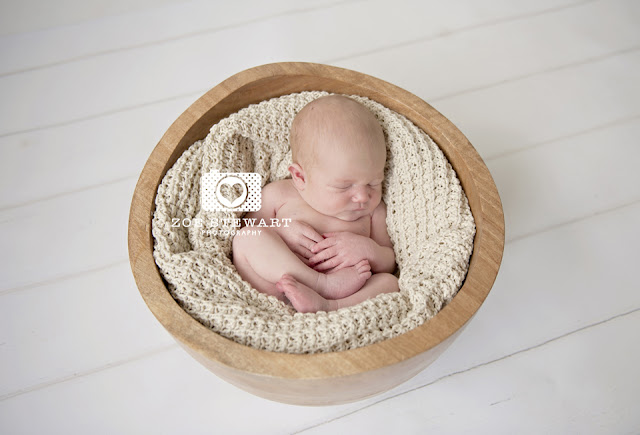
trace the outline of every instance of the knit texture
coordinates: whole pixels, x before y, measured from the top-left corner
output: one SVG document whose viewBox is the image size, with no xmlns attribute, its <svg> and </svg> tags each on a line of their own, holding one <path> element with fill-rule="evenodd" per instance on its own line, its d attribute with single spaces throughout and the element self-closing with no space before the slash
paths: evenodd
<svg viewBox="0 0 640 435">
<path fill-rule="evenodd" d="M 464 280 L 473 246 L 475 224 L 465 195 L 454 171 L 440 149 L 425 133 L 404 117 L 371 100 L 357 96 L 350 96 L 371 110 L 383 127 L 387 144 L 387 160 L 382 191 L 387 208 L 387 227 L 396 257 L 400 291 L 381 295 L 354 306 L 327 313 L 302 314 L 275 298 L 259 292 L 241 279 L 231 260 L 231 236 L 222 233 L 212 234 L 193 224 L 195 218 L 208 222 L 243 217 L 243 212 L 204 212 L 200 206 L 200 180 L 203 173 L 217 170 L 221 172 L 256 172 L 262 175 L 264 184 L 287 177 L 291 156 L 289 145 L 289 131 L 294 116 L 310 101 L 328 94 L 324 92 L 304 92 L 271 99 L 245 108 L 214 125 L 206 138 L 193 144 L 168 171 L 158 189 L 152 227 L 154 239 L 154 257 L 173 297 L 190 315 L 214 331 L 241 344 L 264 350 L 292 353 L 310 353 L 348 350 L 375 343 L 404 333 L 424 323 L 453 298 Z M 223 224 L 222 229 L 233 230 L 233 226 Z"/>
</svg>

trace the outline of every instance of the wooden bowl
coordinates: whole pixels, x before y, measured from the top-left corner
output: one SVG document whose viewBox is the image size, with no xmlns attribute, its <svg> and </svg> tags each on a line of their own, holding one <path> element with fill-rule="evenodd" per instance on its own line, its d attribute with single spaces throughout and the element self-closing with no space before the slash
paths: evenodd
<svg viewBox="0 0 640 435">
<path fill-rule="evenodd" d="M 306 63 L 275 63 L 249 69 L 228 78 L 193 103 L 170 127 L 153 151 L 142 171 L 133 196 L 129 217 L 128 240 L 130 263 L 139 290 L 149 308 L 164 327 L 194 358 L 225 380 L 256 395 L 286 403 L 310 405 L 329 405 L 359 400 L 390 389 L 414 376 L 435 360 L 453 341 L 476 312 L 488 294 L 498 273 L 504 246 L 504 217 L 498 192 L 489 171 L 476 151 L 465 137 L 450 121 L 418 97 L 389 83 L 361 73 L 326 65 Z M 421 326 L 394 338 L 353 350 L 315 354 L 287 354 L 259 350 L 239 344 L 221 336 L 199 323 L 180 307 L 169 293 L 154 261 L 151 225 L 157 188 L 167 171 L 190 145 L 206 136 L 213 125 L 223 118 L 251 104 L 275 97 L 308 90 L 317 90 L 368 97 L 405 116 L 422 129 L 439 145 L 457 173 L 469 201 L 477 229 L 467 277 L 457 295 L 435 316 Z"/>
</svg>

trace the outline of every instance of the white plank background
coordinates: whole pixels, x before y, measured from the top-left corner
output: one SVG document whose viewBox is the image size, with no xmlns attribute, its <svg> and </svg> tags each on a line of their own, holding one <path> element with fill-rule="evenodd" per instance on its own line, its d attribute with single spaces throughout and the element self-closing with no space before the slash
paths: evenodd
<svg viewBox="0 0 640 435">
<path fill-rule="evenodd" d="M 639 433 L 640 405 L 640 294 L 636 274 L 640 241 L 640 142 L 640 3 L 634 0 L 486 0 L 416 1 L 348 0 L 130 1 L 68 1 L 63 3 L 34 0 L 0 4 L 0 265 L 0 434 L 82 433 L 109 434 L 232 433 Z M 245 68 L 271 62 L 296 60 L 326 63 L 365 72 L 401 86 L 429 102 L 459 126 L 486 161 L 499 188 L 506 216 L 507 242 L 502 268 L 489 298 L 458 340 L 430 368 L 388 393 L 348 405 L 318 408 L 284 405 L 255 397 L 219 380 L 184 353 L 151 315 L 137 292 L 127 261 L 126 228 L 130 201 L 137 177 L 153 147 L 174 119 L 200 95 L 225 78 Z"/>
</svg>

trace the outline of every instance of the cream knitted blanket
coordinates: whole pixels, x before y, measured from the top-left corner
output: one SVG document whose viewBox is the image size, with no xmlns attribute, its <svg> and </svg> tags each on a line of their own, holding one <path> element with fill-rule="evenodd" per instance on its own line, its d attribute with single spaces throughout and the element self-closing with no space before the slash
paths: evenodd
<svg viewBox="0 0 640 435">
<path fill-rule="evenodd" d="M 262 175 L 263 183 L 286 178 L 291 160 L 289 145 L 289 128 L 296 113 L 309 102 L 328 93 L 322 92 L 305 92 L 275 98 L 243 109 L 214 125 L 206 138 L 193 144 L 168 171 L 158 189 L 152 231 L 155 240 L 154 257 L 172 295 L 189 314 L 214 331 L 241 344 L 264 350 L 293 353 L 330 352 L 357 348 L 399 335 L 420 325 L 437 313 L 455 294 L 464 280 L 473 246 L 475 227 L 467 200 L 454 171 L 437 145 L 422 131 L 404 117 L 369 99 L 351 96 L 372 111 L 383 127 L 387 141 L 388 155 L 383 186 L 383 198 L 388 208 L 387 225 L 396 255 L 400 292 L 382 295 L 355 306 L 328 313 L 302 314 L 274 298 L 258 292 L 240 278 L 231 260 L 231 237 L 223 231 L 207 232 L 205 227 L 215 221 L 225 229 L 233 231 L 233 225 L 224 224 L 224 218 L 241 218 L 243 213 L 202 211 L 200 201 L 201 174 L 215 170 L 222 172 L 256 172 Z"/>
</svg>

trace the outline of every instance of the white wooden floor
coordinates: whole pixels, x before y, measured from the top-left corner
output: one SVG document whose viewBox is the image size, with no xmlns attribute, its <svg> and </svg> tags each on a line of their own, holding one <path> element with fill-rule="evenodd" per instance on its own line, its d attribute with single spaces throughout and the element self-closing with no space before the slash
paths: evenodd
<svg viewBox="0 0 640 435">
<path fill-rule="evenodd" d="M 640 287 L 637 282 L 640 210 L 640 2 L 633 0 L 464 0 L 436 1 L 290 0 L 194 1 L 68 1 L 53 8 L 49 1 L 1 2 L 0 68 L 0 434 L 345 433 L 640 433 Z M 293 60 L 326 63 L 367 73 L 398 85 L 425 99 L 460 127 L 484 158 L 498 185 L 506 214 L 507 242 L 501 271 L 489 298 L 455 344 L 431 366 L 406 384 L 375 398 L 343 406 L 312 408 L 284 405 L 257 398 L 223 382 L 185 354 L 157 322 L 140 298 L 129 267 L 126 243 L 128 211 L 136 180 L 150 152 L 173 120 L 199 96 L 235 72 L 264 63 Z"/>
</svg>

